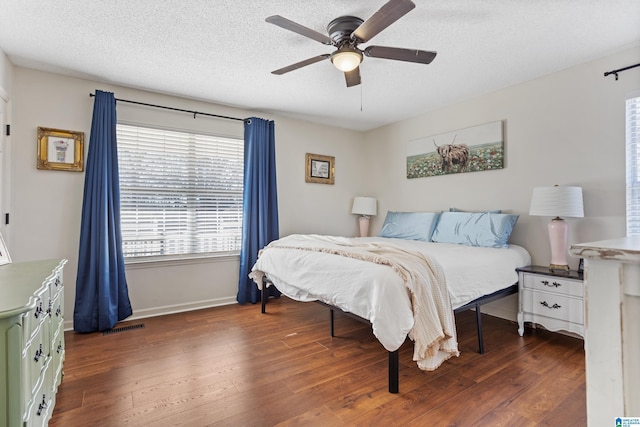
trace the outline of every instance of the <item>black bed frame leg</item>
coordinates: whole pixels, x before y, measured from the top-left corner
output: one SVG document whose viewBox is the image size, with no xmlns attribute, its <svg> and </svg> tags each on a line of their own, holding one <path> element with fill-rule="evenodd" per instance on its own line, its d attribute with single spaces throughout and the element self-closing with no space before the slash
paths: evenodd
<svg viewBox="0 0 640 427">
<path fill-rule="evenodd" d="M 268 297 L 268 295 L 267 284 L 265 280 L 263 280 L 263 284 L 261 292 L 261 313 L 266 313 L 266 305 Z"/>
<path fill-rule="evenodd" d="M 388 387 L 389 393 L 399 393 L 399 349 L 397 350 L 388 352 Z M 334 312 L 334 307 L 318 300 L 317 302 L 329 308 L 330 324 L 330 331 L 331 337 L 335 337 Z M 358 316 L 345 312 L 344 314 L 348 316 L 367 323 L 367 321 Z"/>
<path fill-rule="evenodd" d="M 330 309 L 330 336 L 332 337 L 336 336 L 334 334 L 334 310 L 332 309 Z"/>
<path fill-rule="evenodd" d="M 389 377 L 388 381 L 389 387 L 389 393 L 399 393 L 399 350 L 394 351 L 389 351 L 389 367 L 388 365 Z"/>
<path fill-rule="evenodd" d="M 479 348 L 479 352 L 480 354 L 484 354 L 483 336 L 482 331 L 482 327 L 481 306 L 477 303 L 476 308 L 477 331 L 477 332 Z"/>
</svg>

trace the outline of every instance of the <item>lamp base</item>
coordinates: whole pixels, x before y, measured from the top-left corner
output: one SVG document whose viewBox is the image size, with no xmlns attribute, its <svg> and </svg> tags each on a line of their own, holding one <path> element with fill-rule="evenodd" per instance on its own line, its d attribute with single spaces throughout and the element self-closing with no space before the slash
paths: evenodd
<svg viewBox="0 0 640 427">
<path fill-rule="evenodd" d="M 370 220 L 368 216 L 361 216 L 359 219 L 360 237 L 367 237 L 368 235 L 369 226 Z"/>
<path fill-rule="evenodd" d="M 556 270 L 569 271 L 569 267 L 570 266 L 566 265 L 550 264 L 548 268 L 552 271 Z"/>
<path fill-rule="evenodd" d="M 556 217 L 550 221 L 548 228 L 551 250 L 551 254 L 550 269 L 564 270 L 565 271 L 569 270 L 568 266 L 567 255 L 568 253 L 567 248 L 568 226 L 564 220 L 558 217 Z"/>
</svg>

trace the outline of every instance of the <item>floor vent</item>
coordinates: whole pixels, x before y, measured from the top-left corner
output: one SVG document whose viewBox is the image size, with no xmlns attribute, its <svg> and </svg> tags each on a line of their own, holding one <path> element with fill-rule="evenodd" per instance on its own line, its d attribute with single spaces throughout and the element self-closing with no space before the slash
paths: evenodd
<svg viewBox="0 0 640 427">
<path fill-rule="evenodd" d="M 136 329 L 140 329 L 145 327 L 144 324 L 134 324 L 136 325 L 132 325 L 115 328 L 110 329 L 103 332 L 103 336 L 131 330 Z"/>
</svg>

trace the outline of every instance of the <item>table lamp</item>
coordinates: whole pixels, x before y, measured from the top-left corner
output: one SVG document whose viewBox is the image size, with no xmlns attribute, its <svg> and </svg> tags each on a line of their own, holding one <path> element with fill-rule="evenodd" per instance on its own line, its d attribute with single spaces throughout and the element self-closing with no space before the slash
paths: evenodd
<svg viewBox="0 0 640 427">
<path fill-rule="evenodd" d="M 370 197 L 355 197 L 353 203 L 352 210 L 352 214 L 362 215 L 359 219 L 360 235 L 362 237 L 368 237 L 368 232 L 370 220 L 370 216 L 374 216 L 377 215 L 377 199 Z"/>
<path fill-rule="evenodd" d="M 551 251 L 551 260 L 549 268 L 552 270 L 560 270 L 569 271 L 567 259 L 568 224 L 560 217 L 584 217 L 582 187 L 562 186 L 555 185 L 551 187 L 534 187 L 532 196 L 529 214 L 535 216 L 548 216 L 553 217 L 548 227 Z"/>
</svg>

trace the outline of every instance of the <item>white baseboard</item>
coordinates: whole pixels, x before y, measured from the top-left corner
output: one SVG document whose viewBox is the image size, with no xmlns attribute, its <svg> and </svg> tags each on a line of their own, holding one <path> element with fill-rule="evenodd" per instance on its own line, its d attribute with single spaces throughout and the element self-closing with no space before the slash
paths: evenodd
<svg viewBox="0 0 640 427">
<path fill-rule="evenodd" d="M 237 303 L 235 297 L 227 297 L 184 304 L 180 304 L 139 310 L 134 310 L 132 316 L 128 317 L 126 321 L 141 319 L 145 318 L 178 313 L 191 311 L 214 307 L 228 305 Z M 73 330 L 73 319 L 64 321 L 64 331 Z"/>
</svg>

